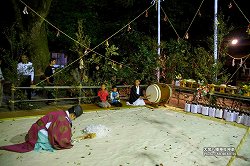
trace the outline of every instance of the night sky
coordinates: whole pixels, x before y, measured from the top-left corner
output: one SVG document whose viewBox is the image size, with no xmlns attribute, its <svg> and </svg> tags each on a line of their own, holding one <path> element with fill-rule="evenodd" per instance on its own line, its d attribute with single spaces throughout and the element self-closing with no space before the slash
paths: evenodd
<svg viewBox="0 0 250 166">
<path fill-rule="evenodd" d="M 234 38 L 239 38 L 239 43 L 235 46 L 229 47 L 229 53 L 238 56 L 244 55 L 250 53 L 250 44 L 249 35 L 247 35 L 246 31 L 249 24 L 232 0 L 218 0 L 218 9 L 219 13 L 223 13 L 229 24 L 233 26 L 235 30 L 230 33 L 225 39 L 225 40 L 229 41 Z M 196 0 L 185 1 L 181 1 L 165 0 L 161 4 L 166 13 L 175 26 L 180 37 L 183 37 L 187 28 L 189 24 L 181 24 L 185 20 L 189 20 L 186 22 L 190 23 L 193 17 L 201 2 Z M 213 35 L 213 24 L 214 2 L 213 0 L 205 0 L 201 7 L 200 11 L 189 30 L 189 38 L 188 40 L 192 43 L 197 43 L 202 45 L 209 35 Z M 114 3 L 110 1 L 110 8 L 104 8 L 100 9 L 96 8 L 90 9 L 96 11 L 100 16 L 102 20 L 106 20 L 106 23 L 111 23 L 120 19 L 125 19 L 123 15 L 125 15 L 124 13 L 134 13 L 136 14 L 146 9 L 150 5 L 151 1 L 149 0 L 144 3 L 135 1 L 133 6 L 129 8 L 119 8 L 120 3 Z M 154 6 L 149 11 L 149 18 L 141 17 L 135 22 L 138 26 L 138 30 L 152 35 L 152 37 L 157 37 L 157 13 Z M 0 11 L 1 26 L 0 24 L 1 31 L 9 25 L 14 19 L 14 15 L 11 3 L 7 0 L 0 1 L 1 6 L 5 6 Z M 161 40 L 168 40 L 171 38 L 176 39 L 177 37 L 173 30 L 168 22 L 164 22 L 163 19 L 164 15 L 162 11 L 161 34 Z M 244 13 L 247 18 L 250 19 L 248 0 L 235 0 L 235 1 Z M 1 46 L 6 45 L 6 40 L 3 34 L 1 34 Z M 110 31 L 106 31 L 105 35 L 110 35 L 114 32 Z M 84 6 L 76 5 L 80 8 L 84 8 Z M 53 14 L 53 8 L 49 11 Z M 172 20 L 173 17 L 176 17 L 176 20 Z M 190 6 L 194 6 L 191 11 Z M 110 24 L 105 24 L 106 27 Z M 106 3 L 109 3 L 109 1 L 107 0 Z M 51 14 L 48 17 L 49 20 Z M 102 39 L 103 35 L 100 36 Z"/>
</svg>

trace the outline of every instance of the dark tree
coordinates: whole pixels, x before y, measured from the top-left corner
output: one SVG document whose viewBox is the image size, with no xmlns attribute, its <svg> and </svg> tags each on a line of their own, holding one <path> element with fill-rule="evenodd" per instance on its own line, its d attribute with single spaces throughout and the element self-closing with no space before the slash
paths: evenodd
<svg viewBox="0 0 250 166">
<path fill-rule="evenodd" d="M 3 32 L 10 46 L 12 56 L 18 56 L 21 54 L 26 54 L 30 57 L 34 64 L 36 69 L 40 68 L 43 69 L 47 64 L 50 56 L 48 46 L 47 34 L 46 29 L 46 24 L 43 18 L 46 18 L 49 12 L 50 5 L 52 0 L 39 0 L 35 1 L 31 0 L 24 0 L 23 2 L 27 4 L 27 10 L 28 14 L 23 13 L 25 6 L 21 1 L 17 0 L 11 0 L 10 2 L 6 2 L 7 6 L 6 5 L 7 9 L 10 14 L 7 18 L 5 18 L 4 24 L 2 28 L 4 32 Z M 36 14 L 29 9 L 30 6 L 33 10 L 38 13 Z M 40 15 L 41 17 L 37 16 Z"/>
</svg>

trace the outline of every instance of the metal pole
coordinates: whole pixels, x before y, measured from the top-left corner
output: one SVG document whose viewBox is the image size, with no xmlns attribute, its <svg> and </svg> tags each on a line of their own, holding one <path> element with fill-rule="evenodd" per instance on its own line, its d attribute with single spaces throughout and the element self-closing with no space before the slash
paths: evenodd
<svg viewBox="0 0 250 166">
<path fill-rule="evenodd" d="M 159 3 L 157 3 L 158 17 L 158 48 L 157 52 L 158 54 L 158 58 L 160 58 L 160 2 L 161 0 L 156 1 Z M 159 84 L 160 78 L 160 70 L 158 66 L 157 69 L 157 80 Z"/>
<path fill-rule="evenodd" d="M 218 0 L 214 0 L 214 65 L 216 66 L 218 58 L 218 42 L 217 38 L 218 32 L 218 21 L 217 17 L 218 13 L 217 15 L 218 5 Z M 215 73 L 215 80 L 217 83 L 217 73 Z"/>
</svg>

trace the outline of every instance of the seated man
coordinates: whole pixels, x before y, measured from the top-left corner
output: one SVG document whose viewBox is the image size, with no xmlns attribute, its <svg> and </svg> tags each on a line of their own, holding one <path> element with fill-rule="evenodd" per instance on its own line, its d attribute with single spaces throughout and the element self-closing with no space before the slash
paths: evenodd
<svg viewBox="0 0 250 166">
<path fill-rule="evenodd" d="M 144 100 L 143 99 L 143 95 L 144 97 L 141 87 L 138 85 L 140 85 L 140 81 L 139 80 L 135 80 L 135 85 L 131 87 L 130 95 L 129 100 L 129 102 L 127 102 L 127 105 L 142 106 L 146 105 L 145 104 Z"/>
<path fill-rule="evenodd" d="M 61 110 L 59 111 L 51 112 L 44 116 L 38 120 L 32 125 L 25 138 L 25 142 L 20 144 L 11 145 L 5 146 L 0 147 L 0 149 L 5 150 L 23 153 L 28 152 L 34 150 L 43 150 L 52 151 L 55 149 L 59 150 L 60 149 L 68 149 L 72 147 L 73 146 L 71 143 L 71 139 L 72 133 L 71 135 L 72 120 L 73 120 L 78 117 L 83 113 L 83 111 L 80 105 L 77 105 L 70 108 L 66 111 Z"/>
</svg>

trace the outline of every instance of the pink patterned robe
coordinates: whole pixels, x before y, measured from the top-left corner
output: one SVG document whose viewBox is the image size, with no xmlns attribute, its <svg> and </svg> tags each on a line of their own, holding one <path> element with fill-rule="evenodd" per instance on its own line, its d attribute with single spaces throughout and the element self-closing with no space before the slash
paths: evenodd
<svg viewBox="0 0 250 166">
<path fill-rule="evenodd" d="M 71 124 L 68 119 L 69 119 L 65 111 L 54 111 L 56 112 L 51 112 L 41 118 L 35 123 L 32 125 L 25 138 L 26 141 L 23 143 L 13 145 L 9 145 L 0 147 L 0 149 L 5 150 L 23 153 L 28 152 L 34 150 L 34 147 L 38 139 L 38 132 L 39 130 L 44 129 L 48 131 L 48 135 L 49 141 L 51 145 L 54 149 L 68 149 L 72 147 L 71 140 L 71 135 L 72 137 L 71 130 Z M 44 126 L 49 122 L 51 122 L 51 124 L 49 128 L 48 129 Z"/>
</svg>

